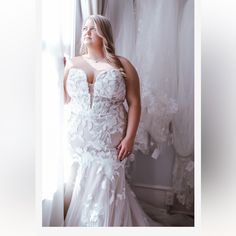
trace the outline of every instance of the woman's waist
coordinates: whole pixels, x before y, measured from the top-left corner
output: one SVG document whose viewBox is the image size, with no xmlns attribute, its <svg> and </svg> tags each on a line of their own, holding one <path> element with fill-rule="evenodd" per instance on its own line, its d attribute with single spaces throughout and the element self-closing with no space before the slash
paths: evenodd
<svg viewBox="0 0 236 236">
<path fill-rule="evenodd" d="M 108 117 L 119 114 L 123 113 L 127 113 L 126 112 L 123 102 L 119 102 L 121 103 L 116 103 L 107 105 L 103 104 L 101 105 L 94 104 L 92 107 L 83 105 L 84 104 L 73 104 L 71 107 L 71 112 L 80 116 L 103 117 Z"/>
</svg>

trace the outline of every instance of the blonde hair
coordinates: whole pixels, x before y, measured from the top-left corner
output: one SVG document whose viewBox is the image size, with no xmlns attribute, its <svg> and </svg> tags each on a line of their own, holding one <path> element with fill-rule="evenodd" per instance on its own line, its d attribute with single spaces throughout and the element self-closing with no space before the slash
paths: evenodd
<svg viewBox="0 0 236 236">
<path fill-rule="evenodd" d="M 103 49 L 105 56 L 107 62 L 115 67 L 119 69 L 123 69 L 124 70 L 123 66 L 119 59 L 115 54 L 115 49 L 114 44 L 112 31 L 112 27 L 110 21 L 105 17 L 101 15 L 91 15 L 86 18 L 86 19 L 83 24 L 84 25 L 85 24 L 87 20 L 91 19 L 94 23 L 98 36 L 102 37 L 103 43 Z M 80 54 L 83 55 L 87 53 L 87 48 L 83 41 L 81 37 L 81 41 Z"/>
</svg>

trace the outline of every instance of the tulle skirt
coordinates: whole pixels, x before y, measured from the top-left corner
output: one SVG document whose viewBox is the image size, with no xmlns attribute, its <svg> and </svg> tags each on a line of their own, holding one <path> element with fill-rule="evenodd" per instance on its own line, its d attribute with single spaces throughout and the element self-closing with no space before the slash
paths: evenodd
<svg viewBox="0 0 236 236">
<path fill-rule="evenodd" d="M 93 156 L 89 153 L 84 153 L 82 157 L 77 160 L 78 167 L 76 173 L 75 180 L 72 186 L 73 186 L 72 194 L 68 210 L 65 219 L 65 226 L 85 226 L 89 227 L 98 226 L 156 226 L 160 224 L 151 220 L 144 212 L 139 203 L 134 193 L 131 189 L 125 178 L 125 167 L 126 159 L 121 162 L 116 159 L 116 155 L 112 158 L 100 158 Z"/>
</svg>

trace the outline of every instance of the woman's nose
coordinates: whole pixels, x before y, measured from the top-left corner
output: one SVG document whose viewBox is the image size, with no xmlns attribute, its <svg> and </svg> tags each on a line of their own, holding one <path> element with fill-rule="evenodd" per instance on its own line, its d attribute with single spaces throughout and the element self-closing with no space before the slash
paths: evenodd
<svg viewBox="0 0 236 236">
<path fill-rule="evenodd" d="M 85 32 L 85 34 L 90 34 L 91 33 L 91 29 L 89 28 L 87 28 Z"/>
</svg>

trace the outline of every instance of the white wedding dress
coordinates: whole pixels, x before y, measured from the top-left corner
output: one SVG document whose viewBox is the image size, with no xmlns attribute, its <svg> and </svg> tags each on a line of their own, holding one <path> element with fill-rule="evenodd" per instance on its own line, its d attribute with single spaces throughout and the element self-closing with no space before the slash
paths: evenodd
<svg viewBox="0 0 236 236">
<path fill-rule="evenodd" d="M 123 104 L 125 100 L 126 91 L 125 82 L 121 70 L 113 68 L 105 71 L 101 71 L 97 76 L 94 84 L 88 84 L 85 72 L 77 68 L 71 68 L 67 80 L 67 89 L 71 100 L 69 104 L 70 108 L 70 115 L 68 125 L 68 134 L 70 150 L 73 160 L 78 166 L 73 184 L 73 190 L 70 204 L 65 219 L 65 226 L 143 226 L 160 225 L 151 220 L 144 212 L 140 206 L 134 194 L 125 179 L 125 164 L 127 159 L 120 162 L 117 158 L 117 151 L 116 147 L 125 134 L 127 123 L 127 113 Z"/>
</svg>

